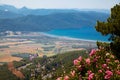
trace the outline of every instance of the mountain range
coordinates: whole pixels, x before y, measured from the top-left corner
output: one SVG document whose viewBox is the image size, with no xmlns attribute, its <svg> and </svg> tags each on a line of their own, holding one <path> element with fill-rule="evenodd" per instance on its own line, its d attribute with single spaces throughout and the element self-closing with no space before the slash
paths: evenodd
<svg viewBox="0 0 120 80">
<path fill-rule="evenodd" d="M 12 31 L 46 31 L 54 29 L 58 29 L 73 28 L 78 28 L 88 26 L 95 26 L 97 20 L 104 21 L 109 17 L 109 15 L 108 10 L 92 10 L 87 10 L 71 9 L 29 9 L 25 7 L 19 9 L 14 7 L 15 6 L 5 5 L 0 5 L 0 32 L 9 30 Z"/>
</svg>

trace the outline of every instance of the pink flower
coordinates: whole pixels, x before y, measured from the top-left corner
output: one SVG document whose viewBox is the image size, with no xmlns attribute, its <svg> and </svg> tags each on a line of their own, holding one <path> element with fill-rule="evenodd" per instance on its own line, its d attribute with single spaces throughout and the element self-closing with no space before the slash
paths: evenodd
<svg viewBox="0 0 120 80">
<path fill-rule="evenodd" d="M 69 80 L 70 79 L 69 76 L 66 75 L 64 78 L 64 80 Z"/>
<path fill-rule="evenodd" d="M 120 64 L 118 64 L 118 67 L 120 67 Z"/>
<path fill-rule="evenodd" d="M 96 68 L 98 68 L 98 65 L 96 63 Z"/>
<path fill-rule="evenodd" d="M 75 75 L 75 71 L 74 70 L 70 72 L 73 78 Z"/>
<path fill-rule="evenodd" d="M 96 50 L 94 49 L 92 49 L 89 55 L 91 56 L 95 54 L 96 52 Z"/>
<path fill-rule="evenodd" d="M 101 56 L 96 56 L 96 59 L 99 59 L 100 57 Z"/>
<path fill-rule="evenodd" d="M 62 77 L 59 77 L 55 80 L 62 80 Z"/>
<path fill-rule="evenodd" d="M 85 60 L 88 65 L 90 65 L 90 58 L 88 58 Z"/>
<path fill-rule="evenodd" d="M 92 73 L 88 76 L 88 80 L 92 80 L 94 76 L 94 73 Z"/>
<path fill-rule="evenodd" d="M 89 75 L 93 72 L 90 70 L 87 71 L 88 75 Z"/>
<path fill-rule="evenodd" d="M 117 74 L 120 75 L 120 71 L 116 71 Z"/>
<path fill-rule="evenodd" d="M 78 59 L 80 61 L 82 61 L 82 57 L 80 55 Z"/>
<path fill-rule="evenodd" d="M 106 62 L 110 62 L 110 59 L 106 59 Z"/>
<path fill-rule="evenodd" d="M 112 77 L 113 73 L 111 71 L 107 70 L 105 73 L 107 74 L 104 76 L 104 79 L 110 79 Z"/>
<path fill-rule="evenodd" d="M 119 63 L 119 60 L 115 60 L 115 63 Z"/>
<path fill-rule="evenodd" d="M 93 61 L 94 63 L 98 61 L 96 57 Z"/>
<path fill-rule="evenodd" d="M 102 73 L 102 70 L 98 70 L 99 73 Z"/>
<path fill-rule="evenodd" d="M 76 58 L 73 62 L 75 66 L 78 66 L 80 62 L 80 60 L 79 62 Z"/>
<path fill-rule="evenodd" d="M 103 68 L 107 68 L 107 64 L 103 64 L 102 67 Z"/>
</svg>

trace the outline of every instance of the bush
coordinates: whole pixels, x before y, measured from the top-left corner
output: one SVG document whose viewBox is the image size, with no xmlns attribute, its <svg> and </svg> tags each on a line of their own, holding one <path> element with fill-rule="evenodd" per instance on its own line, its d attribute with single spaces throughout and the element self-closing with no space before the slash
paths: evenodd
<svg viewBox="0 0 120 80">
<path fill-rule="evenodd" d="M 89 57 L 90 58 L 82 58 L 81 56 L 73 61 L 74 65 L 75 68 L 70 72 L 70 74 L 65 75 L 67 76 L 62 76 L 56 79 L 59 80 L 105 80 L 103 79 L 108 80 L 119 80 L 120 78 L 120 63 L 118 59 L 117 61 L 117 59 L 112 53 L 107 51 L 104 49 L 94 49 L 90 52 Z"/>
</svg>

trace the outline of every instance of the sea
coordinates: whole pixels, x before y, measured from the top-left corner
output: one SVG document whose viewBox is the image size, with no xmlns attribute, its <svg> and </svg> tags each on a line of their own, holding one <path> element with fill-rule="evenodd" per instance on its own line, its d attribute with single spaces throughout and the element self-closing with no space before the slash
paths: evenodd
<svg viewBox="0 0 120 80">
<path fill-rule="evenodd" d="M 79 39 L 86 40 L 97 41 L 110 42 L 108 40 L 109 36 L 104 36 L 100 33 L 96 31 L 95 27 L 82 27 L 80 28 L 76 28 L 62 29 L 54 29 L 52 30 L 47 32 L 47 34 L 58 36 L 62 37 L 66 37 L 70 38 Z"/>
</svg>

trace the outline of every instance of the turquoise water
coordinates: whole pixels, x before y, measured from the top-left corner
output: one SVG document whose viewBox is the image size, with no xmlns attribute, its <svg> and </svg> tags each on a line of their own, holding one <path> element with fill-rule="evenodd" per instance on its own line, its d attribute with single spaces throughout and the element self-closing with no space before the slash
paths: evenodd
<svg viewBox="0 0 120 80">
<path fill-rule="evenodd" d="M 102 36 L 101 34 L 96 31 L 94 27 L 82 27 L 78 29 L 55 29 L 47 32 L 47 33 L 52 35 L 61 36 L 75 38 L 89 40 L 102 41 L 108 41 L 108 36 L 106 37 L 107 36 Z"/>
</svg>

